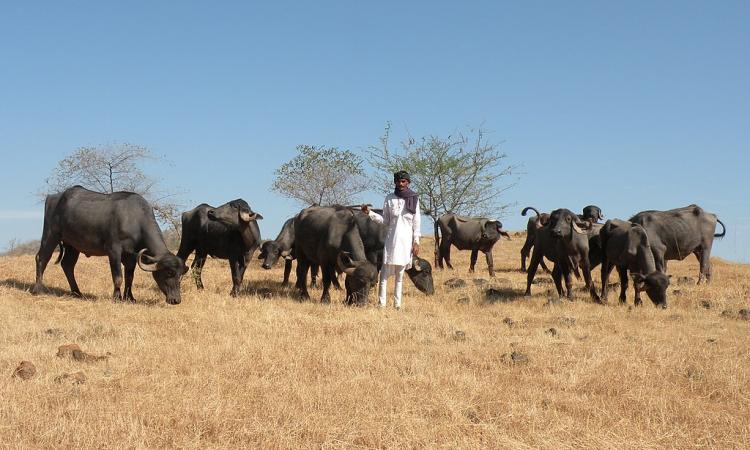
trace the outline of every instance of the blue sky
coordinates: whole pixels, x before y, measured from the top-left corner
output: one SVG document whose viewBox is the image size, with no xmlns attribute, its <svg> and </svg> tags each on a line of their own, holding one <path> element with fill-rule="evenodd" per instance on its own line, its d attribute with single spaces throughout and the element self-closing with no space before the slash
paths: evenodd
<svg viewBox="0 0 750 450">
<path fill-rule="evenodd" d="M 750 149 L 750 2 L 350 2 L 277 2 L 250 2 L 16 2 L 3 5 L 0 17 L 0 140 L 3 204 L 0 208 L 0 248 L 10 240 L 40 238 L 42 206 L 34 195 L 59 160 L 78 147 L 113 142 L 142 144 L 173 163 L 150 168 L 166 187 L 183 189 L 186 208 L 201 202 L 219 204 L 241 196 L 266 217 L 261 226 L 264 237 L 274 238 L 284 220 L 300 209 L 295 203 L 269 191 L 275 168 L 294 156 L 297 144 L 336 146 L 359 151 L 376 144 L 386 122 L 392 121 L 394 136 L 447 135 L 482 123 L 493 142 L 501 142 L 509 163 L 523 165 L 517 185 L 506 193 L 506 201 L 547 210 L 562 207 L 578 210 L 591 203 L 601 206 L 607 216 L 625 218 L 640 210 L 673 208 L 695 203 L 718 215 L 728 228 L 727 237 L 714 244 L 714 255 L 750 263 L 750 214 L 748 210 Z M 523 229 L 526 219 L 515 213 L 502 219 L 508 229 Z M 361 200 L 379 204 L 380 196 L 372 193 Z"/>
</svg>

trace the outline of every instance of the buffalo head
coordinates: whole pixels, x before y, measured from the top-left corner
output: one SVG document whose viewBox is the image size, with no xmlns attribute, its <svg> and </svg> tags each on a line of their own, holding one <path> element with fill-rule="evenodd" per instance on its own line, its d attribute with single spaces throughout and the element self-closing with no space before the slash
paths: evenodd
<svg viewBox="0 0 750 450">
<path fill-rule="evenodd" d="M 274 240 L 270 240 L 262 243 L 260 247 L 260 253 L 257 258 L 263 261 L 261 265 L 263 269 L 271 269 L 276 263 L 280 257 L 287 259 L 291 259 L 291 250 L 283 250 L 280 244 Z"/>
<path fill-rule="evenodd" d="M 593 205 L 589 205 L 584 207 L 582 212 L 581 219 L 586 220 L 592 221 L 595 223 L 604 218 L 604 216 L 601 210 L 598 206 Z"/>
<path fill-rule="evenodd" d="M 654 304 L 663 308 L 667 308 L 666 292 L 670 282 L 669 276 L 659 271 L 655 271 L 645 276 L 639 273 L 631 274 L 636 292 L 645 291 Z"/>
<path fill-rule="evenodd" d="M 430 295 L 434 294 L 434 287 L 432 273 L 432 268 L 429 262 L 423 258 L 414 257 L 410 268 L 405 271 L 418 290 L 426 294 Z"/>
<path fill-rule="evenodd" d="M 263 219 L 261 214 L 253 212 L 247 202 L 241 199 L 237 199 L 229 202 L 219 207 L 212 209 L 207 212 L 208 218 L 219 222 L 230 227 L 239 228 L 241 224 L 247 224 L 254 220 L 259 220 Z"/>
<path fill-rule="evenodd" d="M 550 214 L 550 218 L 546 225 L 551 231 L 552 235 L 558 238 L 571 238 L 573 233 L 586 234 L 586 230 L 591 229 L 591 222 L 581 220 L 578 216 L 567 209 L 556 209 Z"/>
<path fill-rule="evenodd" d="M 180 282 L 183 275 L 187 272 L 188 268 L 180 258 L 170 253 L 167 253 L 159 258 L 153 257 L 145 253 L 147 249 L 143 249 L 138 252 L 137 259 L 138 264 L 141 269 L 151 273 L 159 288 L 166 295 L 166 303 L 174 305 L 181 303 L 180 286 Z"/>
<path fill-rule="evenodd" d="M 370 290 L 377 281 L 377 270 L 376 266 L 368 261 L 354 261 L 349 252 L 341 252 L 337 259 L 337 264 L 340 271 L 346 274 L 345 284 L 346 292 L 346 302 L 350 305 L 355 304 L 364 306 L 367 302 L 367 298 Z"/>
<path fill-rule="evenodd" d="M 496 242 L 501 235 L 505 237 L 510 240 L 509 234 L 502 229 L 503 225 L 499 220 L 485 220 L 481 225 L 481 240 L 486 241 Z"/>
</svg>

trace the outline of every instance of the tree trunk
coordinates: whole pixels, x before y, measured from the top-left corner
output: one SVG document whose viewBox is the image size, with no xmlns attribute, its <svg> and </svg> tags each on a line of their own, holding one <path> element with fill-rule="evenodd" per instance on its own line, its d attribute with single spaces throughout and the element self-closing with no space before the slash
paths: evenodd
<svg viewBox="0 0 750 450">
<path fill-rule="evenodd" d="M 438 268 L 439 264 L 439 251 L 440 243 L 439 228 L 437 218 L 433 216 L 430 217 L 433 219 L 434 229 L 434 240 L 435 244 L 434 253 L 434 267 Z"/>
</svg>

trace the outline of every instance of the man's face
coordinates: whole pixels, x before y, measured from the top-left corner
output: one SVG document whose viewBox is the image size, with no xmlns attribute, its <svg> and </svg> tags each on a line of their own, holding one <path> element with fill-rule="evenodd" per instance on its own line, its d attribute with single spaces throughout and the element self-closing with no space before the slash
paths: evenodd
<svg viewBox="0 0 750 450">
<path fill-rule="evenodd" d="M 396 189 L 400 191 L 401 191 L 409 187 L 410 183 L 408 179 L 401 178 L 394 181 Z"/>
</svg>

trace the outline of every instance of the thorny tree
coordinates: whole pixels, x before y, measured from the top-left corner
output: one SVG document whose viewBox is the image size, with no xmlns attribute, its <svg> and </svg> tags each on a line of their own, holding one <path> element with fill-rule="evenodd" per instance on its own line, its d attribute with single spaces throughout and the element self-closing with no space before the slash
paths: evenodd
<svg viewBox="0 0 750 450">
<path fill-rule="evenodd" d="M 297 148 L 298 154 L 275 171 L 275 178 L 272 185 L 273 190 L 287 197 L 295 199 L 304 206 L 315 204 L 321 205 L 348 204 L 360 193 L 366 190 L 369 184 L 365 177 L 362 167 L 362 158 L 348 150 L 340 150 L 335 147 L 300 145 Z"/>
<path fill-rule="evenodd" d="M 110 144 L 91 147 L 80 147 L 60 161 L 47 179 L 40 195 L 45 195 L 62 191 L 74 185 L 80 185 L 95 192 L 108 193 L 126 191 L 138 193 L 148 200 L 154 209 L 155 216 L 161 222 L 167 224 L 179 234 L 180 228 L 180 205 L 174 201 L 175 194 L 159 189 L 157 180 L 145 174 L 140 165 L 146 161 L 154 161 L 158 159 L 145 147 L 127 143 L 121 144 Z"/>
<path fill-rule="evenodd" d="M 389 147 L 391 124 L 387 123 L 379 146 L 371 146 L 368 152 L 369 163 L 377 172 L 377 187 L 387 192 L 393 189 L 392 174 L 399 170 L 406 170 L 411 174 L 413 189 L 419 193 L 422 212 L 430 217 L 433 222 L 435 239 L 435 264 L 437 265 L 439 238 L 438 217 L 448 212 L 470 216 L 500 217 L 512 204 L 503 202 L 502 194 L 517 182 L 511 179 L 515 174 L 517 166 L 503 164 L 507 155 L 500 151 L 499 144 L 488 142 L 484 129 L 469 129 L 466 134 L 462 133 L 444 138 L 433 135 L 416 140 L 410 136 L 402 142 L 400 151 L 394 151 Z"/>
</svg>

